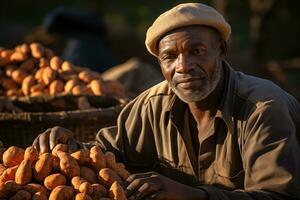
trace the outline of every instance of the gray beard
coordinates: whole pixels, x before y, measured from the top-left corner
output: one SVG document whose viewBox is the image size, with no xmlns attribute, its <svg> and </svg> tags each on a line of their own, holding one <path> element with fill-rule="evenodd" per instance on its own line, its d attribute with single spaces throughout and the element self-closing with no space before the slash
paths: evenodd
<svg viewBox="0 0 300 200">
<path fill-rule="evenodd" d="M 208 81 L 208 79 L 204 79 L 203 86 L 203 87 L 198 90 L 194 91 L 188 95 L 184 95 L 173 85 L 169 83 L 169 85 L 174 93 L 185 103 L 196 102 L 200 101 L 204 99 L 213 91 L 214 91 L 217 85 L 221 78 L 221 73 L 222 67 L 217 67 L 217 68 L 214 73 L 211 81 Z"/>
</svg>

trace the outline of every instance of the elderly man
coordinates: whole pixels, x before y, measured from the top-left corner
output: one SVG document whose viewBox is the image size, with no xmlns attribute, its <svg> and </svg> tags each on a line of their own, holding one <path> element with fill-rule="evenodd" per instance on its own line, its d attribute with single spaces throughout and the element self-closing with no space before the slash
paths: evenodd
<svg viewBox="0 0 300 200">
<path fill-rule="evenodd" d="M 103 129 L 98 133 L 96 143 L 106 150 L 114 151 L 118 157 L 137 173 L 127 179 L 126 191 L 129 199 L 170 199 L 174 200 L 187 199 L 208 199 L 212 200 L 237 199 L 254 199 L 258 200 L 275 199 L 300 199 L 300 150 L 298 142 L 300 131 L 300 107 L 298 102 L 290 95 L 271 82 L 235 71 L 224 60 L 227 50 L 226 42 L 230 35 L 230 26 L 218 12 L 211 7 L 198 3 L 186 3 L 177 6 L 159 16 L 147 32 L 146 45 L 149 52 L 157 58 L 164 76 L 166 80 L 144 92 L 126 106 L 119 116 L 117 126 Z M 71 133 L 62 128 L 57 127 L 46 131 L 36 138 L 34 146 L 43 152 L 49 151 L 63 137 L 67 137 L 69 145 L 75 141 Z"/>
</svg>

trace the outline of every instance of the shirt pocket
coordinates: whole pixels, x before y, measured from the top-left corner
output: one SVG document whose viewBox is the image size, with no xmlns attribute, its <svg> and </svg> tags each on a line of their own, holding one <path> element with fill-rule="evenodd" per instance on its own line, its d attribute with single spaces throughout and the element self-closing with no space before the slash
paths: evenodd
<svg viewBox="0 0 300 200">
<path fill-rule="evenodd" d="M 221 160 L 215 161 L 214 165 L 215 177 L 215 181 L 214 185 L 216 185 L 225 189 L 230 190 L 239 189 L 243 189 L 244 187 L 244 181 L 245 173 L 244 169 L 240 167 L 234 166 L 230 162 L 225 159 Z"/>
</svg>

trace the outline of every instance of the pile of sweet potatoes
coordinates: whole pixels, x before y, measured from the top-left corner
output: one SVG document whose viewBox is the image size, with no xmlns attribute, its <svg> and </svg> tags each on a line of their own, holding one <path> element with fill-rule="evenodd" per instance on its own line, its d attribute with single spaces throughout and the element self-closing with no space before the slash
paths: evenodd
<svg viewBox="0 0 300 200">
<path fill-rule="evenodd" d="M 30 44 L 22 44 L 17 46 L 13 49 L 0 48 L 0 96 L 6 96 L 10 97 L 15 96 L 34 96 L 57 95 L 69 94 L 74 95 L 113 95 L 121 98 L 125 98 L 125 92 L 123 87 L 119 82 L 111 81 L 103 82 L 100 73 L 93 71 L 88 68 L 77 66 L 68 61 L 64 61 L 59 57 L 54 55 L 53 51 L 39 43 L 32 43 Z"/>
<path fill-rule="evenodd" d="M 40 154 L 31 146 L 25 149 L 14 146 L 9 147 L 8 149 L 0 148 L 0 199 L 3 198 L 13 200 L 69 200 L 122 200 L 126 199 L 125 193 L 120 184 L 131 175 L 125 168 L 124 164 L 116 162 L 114 154 L 110 152 L 103 153 L 99 146 L 93 146 L 90 150 L 86 149 L 82 149 L 69 153 L 67 145 L 59 144 L 53 148 L 52 153 L 46 153 Z"/>
</svg>

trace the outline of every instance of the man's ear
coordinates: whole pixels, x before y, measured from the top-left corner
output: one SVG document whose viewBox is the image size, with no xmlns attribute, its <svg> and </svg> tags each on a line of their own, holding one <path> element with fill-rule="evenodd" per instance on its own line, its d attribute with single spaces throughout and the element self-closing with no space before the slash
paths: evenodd
<svg viewBox="0 0 300 200">
<path fill-rule="evenodd" d="M 223 59 L 227 54 L 228 48 L 227 46 L 227 42 L 225 40 L 221 39 L 220 40 L 219 44 L 220 46 L 220 55 Z"/>
</svg>

